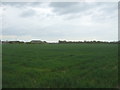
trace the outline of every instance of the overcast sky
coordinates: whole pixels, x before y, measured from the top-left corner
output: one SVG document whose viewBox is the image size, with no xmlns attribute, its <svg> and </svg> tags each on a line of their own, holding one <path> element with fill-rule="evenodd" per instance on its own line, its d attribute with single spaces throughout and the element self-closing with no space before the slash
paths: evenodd
<svg viewBox="0 0 120 90">
<path fill-rule="evenodd" d="M 13 2 L 9 3 L 2 3 L 2 9 L 0 9 L 0 15 L 2 15 L 2 33 L 0 33 L 0 36 L 2 36 L 2 40 L 20 40 L 29 41 L 35 39 L 50 41 L 54 41 L 63 40 L 96 40 L 111 41 L 118 40 L 118 9 L 117 2 L 45 2 L 35 2 L 28 3 L 22 2 Z"/>
</svg>

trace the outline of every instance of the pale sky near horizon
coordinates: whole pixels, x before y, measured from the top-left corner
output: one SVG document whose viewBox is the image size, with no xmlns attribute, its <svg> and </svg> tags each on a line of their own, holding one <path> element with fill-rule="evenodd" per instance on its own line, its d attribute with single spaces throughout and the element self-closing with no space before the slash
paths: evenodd
<svg viewBox="0 0 120 90">
<path fill-rule="evenodd" d="M 114 41 L 118 40 L 118 3 L 116 2 L 31 2 L 27 3 L 23 2 L 5 2 L 7 3 L 2 3 L 2 9 L 0 9 L 0 15 L 2 15 L 2 34 L 0 32 L 0 36 L 1 34 L 2 36 L 2 40 L 21 40 L 26 41 L 39 39 L 40 40 L 50 41 L 67 40 L 95 40 L 110 41 Z"/>
</svg>

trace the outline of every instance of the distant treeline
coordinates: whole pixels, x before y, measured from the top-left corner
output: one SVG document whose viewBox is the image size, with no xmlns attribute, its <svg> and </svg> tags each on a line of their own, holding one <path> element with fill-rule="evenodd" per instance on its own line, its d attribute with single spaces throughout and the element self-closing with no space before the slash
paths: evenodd
<svg viewBox="0 0 120 90">
<path fill-rule="evenodd" d="M 104 41 L 94 41 L 96 40 L 92 41 L 70 41 L 62 40 L 64 41 L 59 40 L 58 43 L 59 44 L 64 44 L 77 43 L 75 44 L 84 43 L 120 43 L 120 41 L 114 41 L 110 42 Z M 26 44 L 44 44 L 49 42 L 38 40 L 33 40 L 29 42 L 19 41 L 0 41 L 0 43 L 7 44 L 15 44 L 16 43 L 21 44 L 25 43 Z M 51 44 L 55 44 L 53 43 L 48 43 Z"/>
<path fill-rule="evenodd" d="M 108 41 L 94 41 L 96 40 L 92 41 L 65 41 L 67 40 L 61 41 L 59 40 L 58 44 L 59 43 L 69 43 L 67 44 L 72 43 L 120 43 L 120 41 L 106 42 Z"/>
<path fill-rule="evenodd" d="M 3 45 L 4 43 L 7 44 L 13 44 L 17 43 L 22 44 L 24 43 L 29 44 L 38 44 L 42 43 L 40 44 L 44 43 L 48 43 L 45 41 L 37 40 L 33 40 L 29 42 L 19 41 L 2 41 Z"/>
</svg>

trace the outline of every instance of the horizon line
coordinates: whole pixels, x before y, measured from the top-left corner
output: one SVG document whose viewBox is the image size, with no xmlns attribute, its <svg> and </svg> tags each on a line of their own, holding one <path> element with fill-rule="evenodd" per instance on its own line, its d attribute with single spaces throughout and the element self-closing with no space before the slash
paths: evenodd
<svg viewBox="0 0 120 90">
<path fill-rule="evenodd" d="M 70 42 L 68 41 L 77 42 L 92 41 L 96 41 L 107 42 L 113 42 L 120 41 L 120 40 L 68 40 L 62 39 L 64 40 L 51 41 L 43 40 L 37 39 L 25 40 L 1 40 L 0 38 L 0 41 L 20 41 L 25 42 L 36 41 L 40 41 L 53 42 L 65 41 L 68 42 L 66 41 Z"/>
</svg>

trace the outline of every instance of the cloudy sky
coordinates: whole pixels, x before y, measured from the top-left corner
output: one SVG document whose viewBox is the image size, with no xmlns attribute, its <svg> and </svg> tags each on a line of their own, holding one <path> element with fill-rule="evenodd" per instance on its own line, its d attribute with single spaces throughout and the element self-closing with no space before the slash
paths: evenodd
<svg viewBox="0 0 120 90">
<path fill-rule="evenodd" d="M 33 2 L 29 3 L 21 2 L 9 2 L 3 3 L 2 3 L 0 11 L 0 15 L 2 15 L 2 26 L 2 33 L 0 33 L 0 36 L 2 36 L 2 40 L 20 40 L 29 41 L 35 39 L 45 40 L 51 42 L 61 40 L 96 40 L 111 41 L 118 40 L 118 9 L 117 2 Z"/>
</svg>

